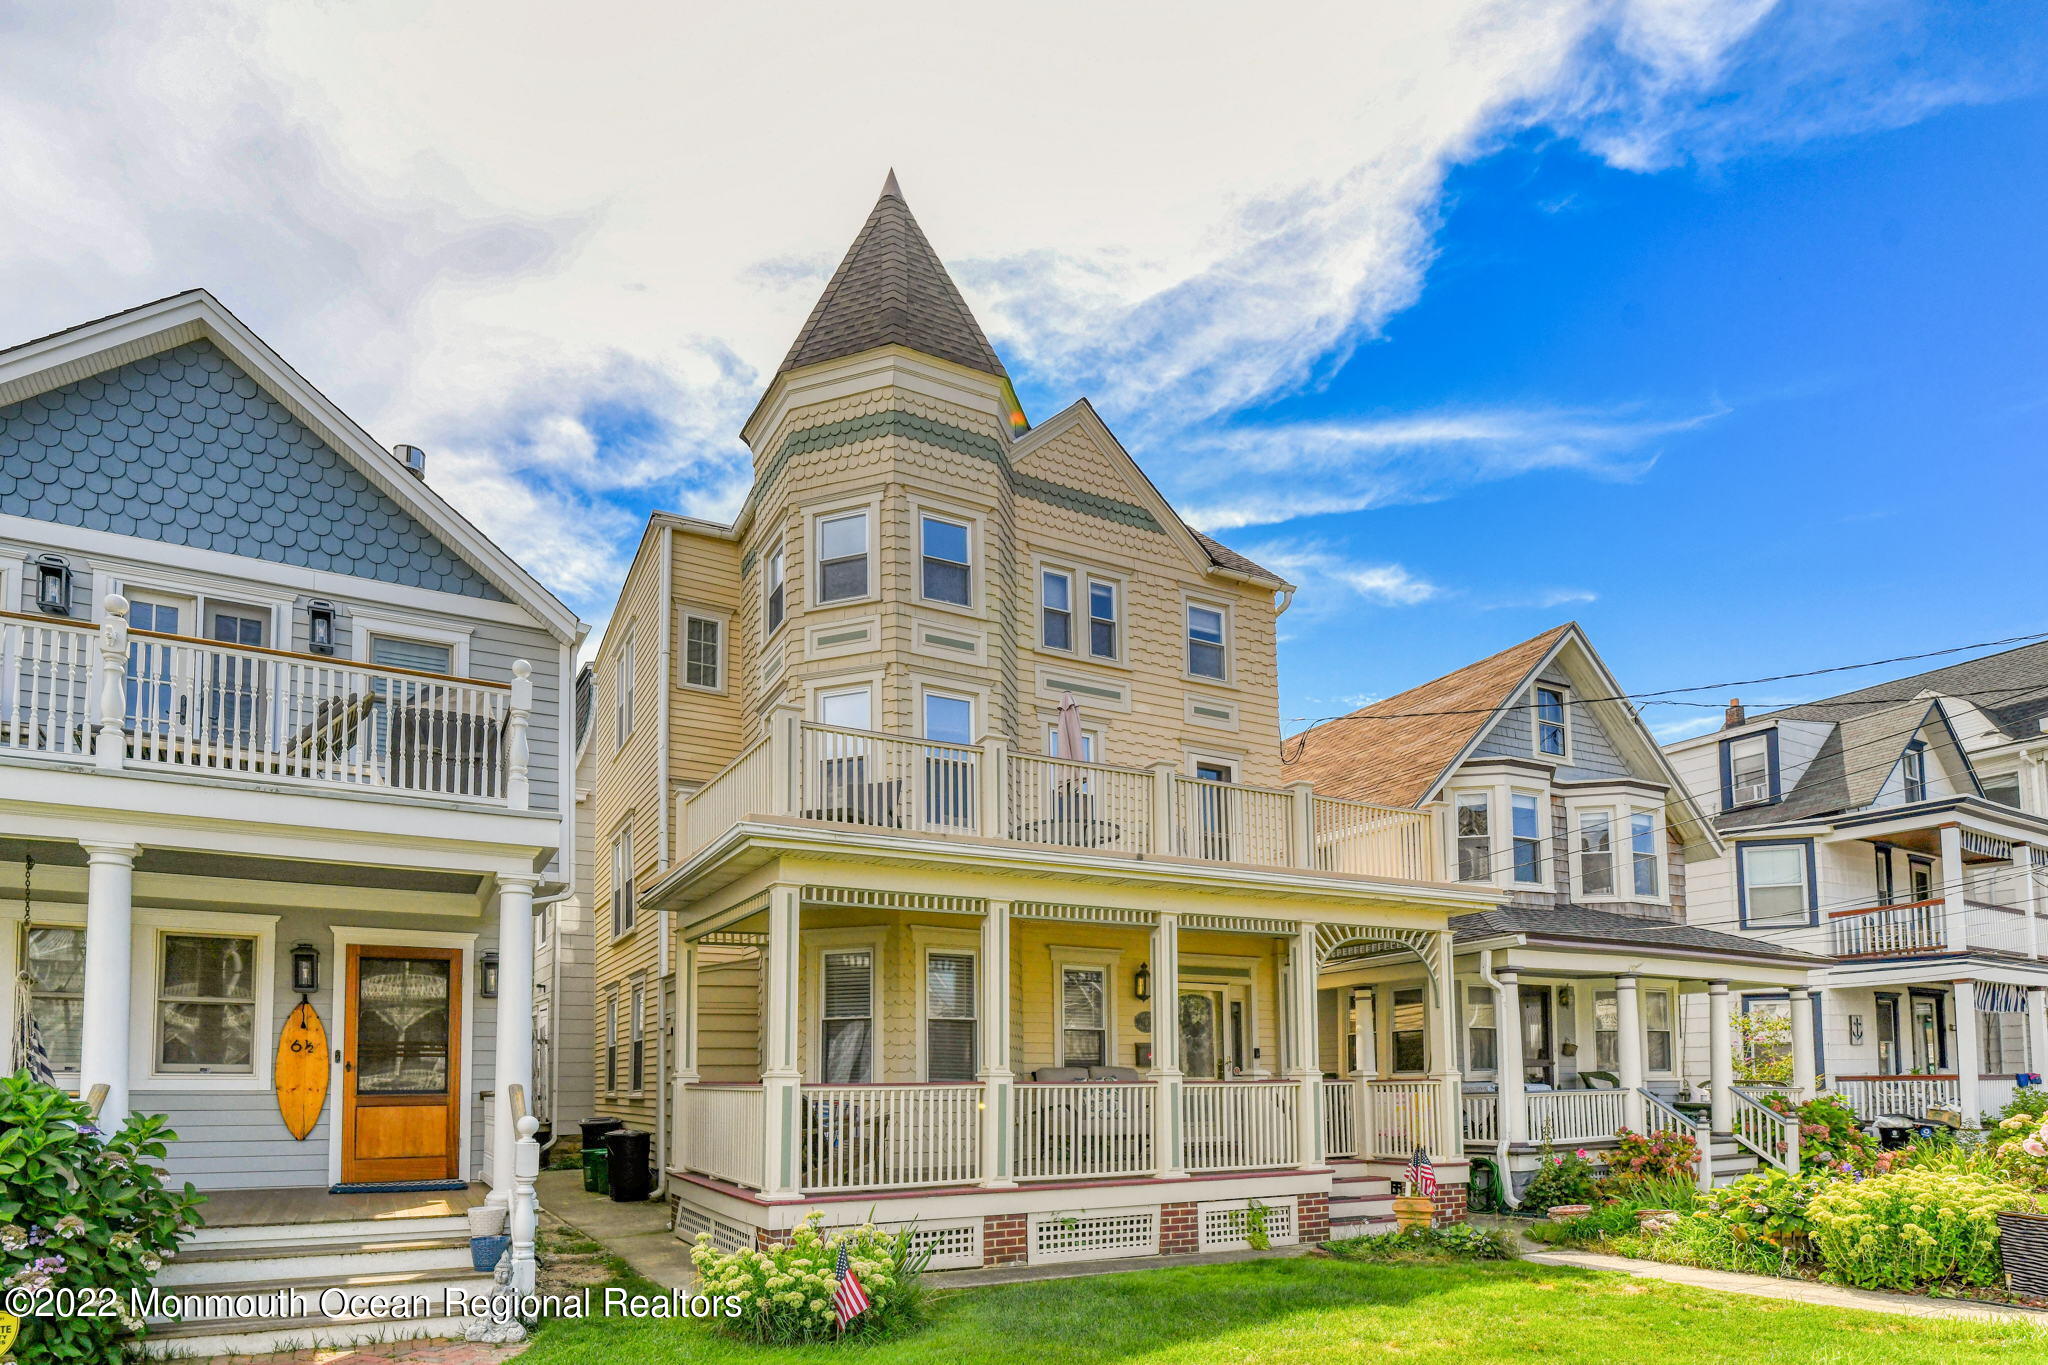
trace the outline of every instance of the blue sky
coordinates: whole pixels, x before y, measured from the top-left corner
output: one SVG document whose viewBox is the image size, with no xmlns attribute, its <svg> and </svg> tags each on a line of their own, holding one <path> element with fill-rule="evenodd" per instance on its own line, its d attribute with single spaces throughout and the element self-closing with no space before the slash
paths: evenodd
<svg viewBox="0 0 2048 1365">
<path fill-rule="evenodd" d="M 199 0 L 183 7 L 82 5 L 0 8 L 0 345 L 203 284 L 384 442 L 423 445 L 440 489 L 599 628 L 650 509 L 729 518 L 748 480 L 739 428 L 892 166 L 1038 417 L 1087 395 L 1188 519 L 1300 581 L 1282 649 L 1284 715 L 1311 719 L 1391 693 L 1575 616 L 1633 690 L 1808 668 L 2044 629 L 2037 483 L 2048 419 L 2048 293 L 2039 256 L 2048 216 L 2048 29 L 2036 0 L 1931 5 L 1898 0 L 1298 0 L 1247 23 L 1236 0 L 1187 0 L 1164 27 L 1151 7 L 1045 0 L 1027 10 L 900 0 L 888 26 L 822 0 L 767 6 L 501 3 L 486 27 L 461 0 L 361 0 L 343 7 Z M 1752 704 L 1804 698 L 1809 690 L 1750 689 Z M 1652 712 L 1669 738 L 1687 716 Z"/>
</svg>

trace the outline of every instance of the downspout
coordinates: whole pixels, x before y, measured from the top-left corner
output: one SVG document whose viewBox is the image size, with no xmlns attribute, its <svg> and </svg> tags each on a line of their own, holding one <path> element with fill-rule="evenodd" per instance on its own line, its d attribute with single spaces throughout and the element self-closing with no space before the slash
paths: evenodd
<svg viewBox="0 0 2048 1365">
<path fill-rule="evenodd" d="M 549 1141 L 539 1149 L 543 1158 L 559 1139 L 562 1129 L 555 1111 L 560 1102 L 559 1077 L 560 1049 L 552 1037 L 548 1049 L 548 1113 Z M 553 942 L 550 969 L 549 991 L 551 1027 L 558 1035 L 561 1027 L 560 985 L 561 952 L 560 935 L 558 931 Z M 545 897 L 537 897 L 531 904 L 535 915 L 575 894 L 574 877 L 575 858 L 573 848 L 564 860 L 566 877 L 562 890 Z"/>
<path fill-rule="evenodd" d="M 1502 1184 L 1500 1197 L 1511 1205 L 1513 1198 L 1513 1179 L 1508 1160 L 1507 1127 L 1501 1108 L 1501 1098 L 1498 1085 L 1500 1058 L 1497 1050 L 1496 1063 L 1496 1121 L 1495 1158 Z M 1488 948 L 1478 954 L 1477 976 L 1493 992 L 1497 1011 L 1506 1007 L 1502 986 L 1494 972 L 1494 949 Z M 1495 1038 L 1499 1038 L 1499 1026 L 1497 1021 Z"/>
<path fill-rule="evenodd" d="M 669 869 L 674 813 L 670 785 L 670 695 L 674 681 L 673 524 L 663 523 L 660 562 L 661 623 L 659 632 L 661 680 L 656 692 L 660 702 L 657 724 L 657 800 L 659 822 L 657 877 Z M 668 982 L 673 973 L 672 937 L 673 921 L 662 915 L 658 940 L 657 1008 L 656 1105 L 654 1150 L 658 1155 L 656 1193 L 667 1194 L 667 1133 L 670 1112 Z"/>
</svg>

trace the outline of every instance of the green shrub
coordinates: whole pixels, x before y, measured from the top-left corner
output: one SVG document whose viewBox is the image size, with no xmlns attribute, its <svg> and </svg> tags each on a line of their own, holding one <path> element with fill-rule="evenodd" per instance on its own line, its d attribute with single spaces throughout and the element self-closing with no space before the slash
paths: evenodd
<svg viewBox="0 0 2048 1365">
<path fill-rule="evenodd" d="M 849 1324 L 845 1336 L 881 1337 L 922 1321 L 925 1293 L 920 1279 L 930 1252 L 914 1247 L 909 1230 L 888 1234 L 868 1225 L 828 1234 L 819 1229 L 820 1214 L 810 1214 L 794 1229 L 789 1240 L 762 1251 L 743 1249 L 727 1253 L 712 1248 L 709 1233 L 700 1233 L 691 1253 L 701 1294 L 738 1297 L 742 1310 L 736 1318 L 712 1317 L 714 1325 L 762 1343 L 782 1344 L 833 1339 L 838 1336 L 833 1299 L 838 1287 L 836 1272 L 840 1248 L 845 1245 L 871 1306 Z"/>
<path fill-rule="evenodd" d="M 2032 1205 L 2027 1195 L 2001 1179 L 1972 1171 L 1910 1168 L 1860 1181 L 1840 1181 L 1816 1195 L 1809 1209 L 1813 1240 L 1829 1277 L 1860 1288 L 1910 1290 L 1949 1283 L 1984 1286 L 2000 1280 L 1997 1213 Z"/>
<path fill-rule="evenodd" d="M 1612 1180 L 1603 1183 L 1603 1196 L 1588 1214 L 1536 1223 L 1524 1230 L 1526 1236 L 1547 1244 L 1584 1246 L 1636 1234 L 1641 1220 L 1638 1215 L 1645 1210 L 1669 1210 L 1680 1215 L 1695 1207 L 1700 1196 L 1694 1181 L 1662 1177 Z"/>
<path fill-rule="evenodd" d="M 1611 1249 L 1624 1256 L 1703 1268 L 1781 1277 L 1794 1275 L 1795 1266 L 1778 1247 L 1738 1235 L 1735 1226 L 1703 1209 L 1682 1217 L 1666 1231 L 1629 1233 L 1611 1240 Z"/>
<path fill-rule="evenodd" d="M 1671 1130 L 1660 1130 L 1645 1136 L 1623 1127 L 1617 1134 L 1616 1147 L 1606 1156 L 1610 1182 L 1625 1182 L 1663 1178 L 1692 1179 L 1699 1154 L 1697 1142 L 1691 1135 Z"/>
<path fill-rule="evenodd" d="M 164 1116 L 130 1115 L 111 1137 L 100 1133 L 86 1104 L 21 1072 L 0 1080 L 0 1282 L 6 1290 L 115 1290 L 121 1316 L 22 1315 L 22 1336 L 16 1348 L 21 1360 L 100 1363 L 118 1358 L 121 1331 L 140 1332 L 143 1324 L 126 1314 L 130 1290 L 144 1288 L 199 1220 L 200 1197 L 189 1183 L 180 1192 L 165 1189 L 160 1168 L 173 1135 Z"/>
<path fill-rule="evenodd" d="M 1524 1210 L 1546 1210 L 1555 1206 L 1591 1202 L 1596 1194 L 1598 1170 L 1582 1149 L 1568 1154 L 1556 1154 L 1546 1144 L 1540 1152 L 1537 1168 L 1518 1200 L 1517 1207 Z"/>
<path fill-rule="evenodd" d="M 1988 1161 L 2006 1178 L 2031 1190 L 2048 1190 L 2048 1097 L 2031 1088 L 2016 1095 L 1984 1133 L 1983 1150 Z"/>
<path fill-rule="evenodd" d="M 1514 1260 L 1515 1250 L 1504 1235 L 1460 1223 L 1442 1227 L 1352 1238 L 1326 1244 L 1325 1250 L 1340 1260 L 1371 1261 Z"/>
<path fill-rule="evenodd" d="M 1877 1168 L 1879 1155 L 1877 1141 L 1862 1129 L 1854 1110 L 1838 1095 L 1824 1092 L 1797 1106 L 1784 1094 L 1766 1095 L 1761 1102 L 1781 1114 L 1798 1117 L 1800 1124 L 1800 1152 L 1802 1166 L 1829 1166 L 1843 1172 L 1868 1172 Z"/>
</svg>

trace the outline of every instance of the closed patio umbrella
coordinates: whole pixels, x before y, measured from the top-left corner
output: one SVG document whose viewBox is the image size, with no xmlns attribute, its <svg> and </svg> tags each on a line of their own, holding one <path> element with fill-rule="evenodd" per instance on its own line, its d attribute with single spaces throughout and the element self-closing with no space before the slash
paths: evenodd
<svg viewBox="0 0 2048 1365">
<path fill-rule="evenodd" d="M 1074 761 L 1087 761 L 1086 742 L 1082 731 L 1078 704 L 1070 692 L 1063 692 L 1057 716 L 1056 731 L 1060 758 Z"/>
</svg>

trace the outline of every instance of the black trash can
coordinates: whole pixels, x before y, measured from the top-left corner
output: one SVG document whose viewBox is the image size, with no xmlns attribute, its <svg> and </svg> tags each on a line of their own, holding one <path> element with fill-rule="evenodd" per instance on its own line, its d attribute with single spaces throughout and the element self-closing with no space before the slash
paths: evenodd
<svg viewBox="0 0 2048 1365">
<path fill-rule="evenodd" d="M 644 1202 L 652 1192 L 651 1149 L 651 1134 L 643 1131 L 620 1129 L 606 1133 L 603 1138 L 607 1152 L 610 1183 L 610 1197 L 617 1202 Z"/>
<path fill-rule="evenodd" d="M 624 1127 L 623 1121 L 616 1117 L 600 1117 L 586 1118 L 578 1123 L 581 1133 L 581 1145 L 584 1150 L 599 1150 L 603 1148 L 605 1133 Z"/>
</svg>

